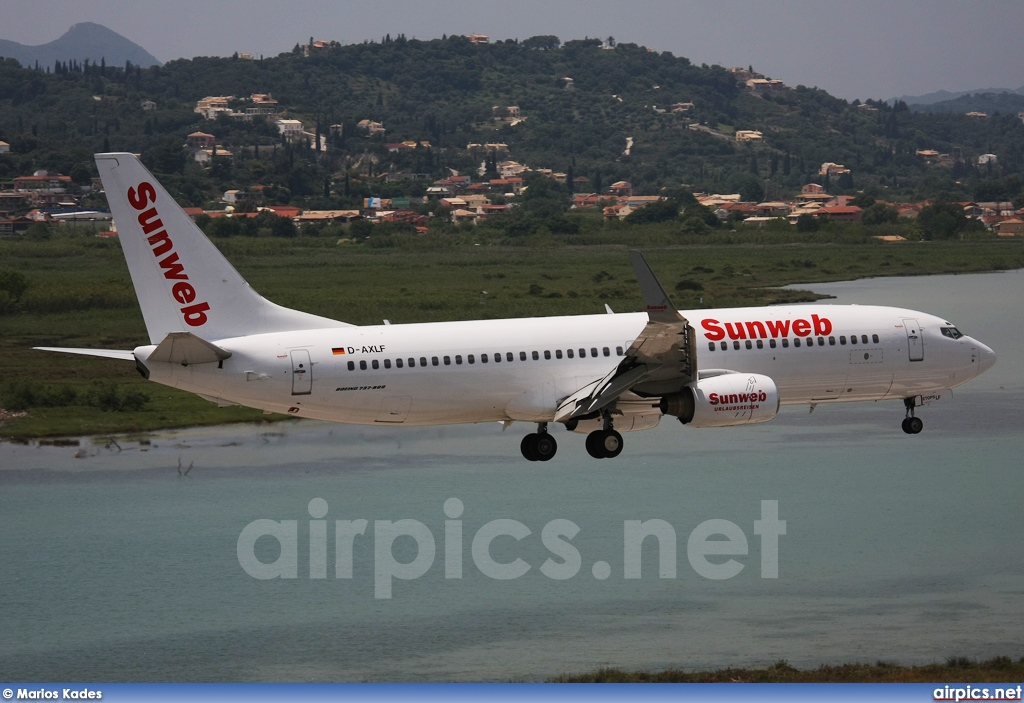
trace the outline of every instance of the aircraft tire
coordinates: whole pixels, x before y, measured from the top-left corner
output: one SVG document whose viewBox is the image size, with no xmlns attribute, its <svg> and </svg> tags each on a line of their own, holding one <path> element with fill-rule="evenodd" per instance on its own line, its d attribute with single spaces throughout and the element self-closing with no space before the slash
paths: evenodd
<svg viewBox="0 0 1024 703">
<path fill-rule="evenodd" d="M 533 444 L 534 453 L 539 461 L 548 461 L 554 457 L 557 451 L 557 443 L 554 438 L 546 433 L 541 434 L 536 434 Z"/>
<path fill-rule="evenodd" d="M 605 458 L 615 458 L 620 454 L 623 448 L 623 439 L 620 433 L 614 430 L 608 430 L 602 433 L 601 444 Z"/>
<path fill-rule="evenodd" d="M 603 440 L 604 432 L 601 430 L 597 430 L 588 434 L 585 443 L 586 449 L 589 455 L 596 459 L 601 459 L 606 457 L 603 449 Z"/>
<path fill-rule="evenodd" d="M 540 458 L 537 448 L 537 443 L 538 435 L 534 432 L 523 437 L 520 447 L 523 457 L 530 461 L 538 461 Z"/>
<path fill-rule="evenodd" d="M 907 424 L 909 434 L 916 434 L 920 433 L 923 429 L 923 422 L 920 418 L 914 417 L 909 418 Z"/>
<path fill-rule="evenodd" d="M 909 426 L 910 418 L 908 417 L 903 420 L 901 424 L 901 428 L 905 433 L 910 434 L 912 433 Z"/>
</svg>

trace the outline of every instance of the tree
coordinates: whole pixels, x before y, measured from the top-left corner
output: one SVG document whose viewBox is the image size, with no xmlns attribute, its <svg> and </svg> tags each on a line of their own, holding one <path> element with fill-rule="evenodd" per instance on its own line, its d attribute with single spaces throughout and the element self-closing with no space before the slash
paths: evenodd
<svg viewBox="0 0 1024 703">
<path fill-rule="evenodd" d="M 955 203 L 942 201 L 922 208 L 917 217 L 917 224 L 920 228 L 925 239 L 951 239 L 972 228 L 966 217 L 961 206 Z"/>
<path fill-rule="evenodd" d="M 288 217 L 275 216 L 272 226 L 272 235 L 276 237 L 294 237 L 298 234 L 297 229 L 292 219 Z"/>
<path fill-rule="evenodd" d="M 76 164 L 71 170 L 69 174 L 73 182 L 79 185 L 88 185 L 91 181 L 91 174 L 88 168 L 83 164 Z"/>
<path fill-rule="evenodd" d="M 685 217 L 679 230 L 685 234 L 707 234 L 712 228 L 703 220 L 696 217 Z"/>
<path fill-rule="evenodd" d="M 179 173 L 184 170 L 185 162 L 185 153 L 178 139 L 171 138 L 163 141 L 156 146 L 143 152 L 142 160 L 151 170 L 163 173 Z"/>
<path fill-rule="evenodd" d="M 858 193 L 858 194 L 847 203 L 850 205 L 859 207 L 865 210 L 874 205 L 876 201 L 875 197 L 866 191 Z"/>
<path fill-rule="evenodd" d="M 743 201 L 750 202 L 761 202 L 764 197 L 764 191 L 763 186 L 760 180 L 752 174 L 738 174 L 729 180 L 734 192 L 739 192 Z"/>
<path fill-rule="evenodd" d="M 718 228 L 721 224 L 718 218 L 712 209 L 699 203 L 690 194 L 690 201 L 685 205 L 682 216 L 685 221 L 700 220 L 706 227 L 711 229 Z"/>
<path fill-rule="evenodd" d="M 41 222 L 36 222 L 28 227 L 25 233 L 26 239 L 33 240 L 44 240 L 49 239 L 52 235 L 52 231 L 50 226 Z"/>
<path fill-rule="evenodd" d="M 879 202 L 875 203 L 864 209 L 861 220 L 862 224 L 869 226 L 897 222 L 899 218 L 899 214 L 895 207 L 887 204 Z"/>
<path fill-rule="evenodd" d="M 223 216 L 214 218 L 210 221 L 207 234 L 213 237 L 226 237 L 241 235 L 241 230 L 240 221 L 236 218 Z"/>
<path fill-rule="evenodd" d="M 18 302 L 29 286 L 28 280 L 23 273 L 12 269 L 0 269 L 0 295 L 7 296 L 10 301 Z"/>
<path fill-rule="evenodd" d="M 537 35 L 521 41 L 521 46 L 527 49 L 534 50 L 551 50 L 558 49 L 561 44 L 560 39 L 554 35 Z"/>
<path fill-rule="evenodd" d="M 974 190 L 974 197 L 976 201 L 983 202 L 989 202 L 1007 200 L 1011 197 L 1011 194 L 1003 181 L 993 180 L 983 180 L 976 184 Z"/>
<path fill-rule="evenodd" d="M 349 236 L 358 241 L 364 240 L 373 234 L 374 227 L 372 223 L 364 219 L 360 218 L 355 220 L 348 226 Z"/>
<path fill-rule="evenodd" d="M 652 203 L 631 212 L 624 220 L 630 224 L 645 224 L 675 220 L 679 217 L 680 211 L 679 205 L 675 200 L 667 199 Z"/>
<path fill-rule="evenodd" d="M 805 213 L 798 216 L 796 223 L 796 230 L 803 233 L 814 232 L 820 230 L 820 223 L 816 216 Z"/>
</svg>

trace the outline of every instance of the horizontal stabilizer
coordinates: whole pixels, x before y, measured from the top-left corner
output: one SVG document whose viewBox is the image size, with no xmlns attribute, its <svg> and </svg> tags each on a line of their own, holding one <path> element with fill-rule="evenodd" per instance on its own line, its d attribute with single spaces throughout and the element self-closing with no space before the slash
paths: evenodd
<svg viewBox="0 0 1024 703">
<path fill-rule="evenodd" d="M 129 350 L 110 350 L 104 349 L 70 348 L 35 347 L 33 349 L 38 350 L 92 356 L 97 357 L 131 361 L 135 359 L 133 352 Z"/>
<path fill-rule="evenodd" d="M 219 362 L 231 357 L 230 352 L 207 341 L 189 332 L 171 332 L 165 338 L 147 358 L 146 362 L 159 362 L 176 363 L 184 365 Z"/>
</svg>

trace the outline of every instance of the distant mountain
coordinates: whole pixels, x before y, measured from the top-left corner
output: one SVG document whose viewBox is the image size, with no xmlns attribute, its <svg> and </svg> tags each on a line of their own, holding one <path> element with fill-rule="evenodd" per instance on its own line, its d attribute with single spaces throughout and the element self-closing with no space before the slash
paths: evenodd
<svg viewBox="0 0 1024 703">
<path fill-rule="evenodd" d="M 1024 93 L 1011 91 L 969 94 L 965 94 L 953 99 L 927 104 L 909 105 L 914 112 L 939 113 L 954 113 L 981 112 L 991 115 L 998 114 L 1016 114 L 1024 111 Z"/>
<path fill-rule="evenodd" d="M 14 41 L 0 39 L 0 57 L 14 58 L 25 67 L 34 67 L 37 61 L 40 67 L 52 67 L 56 61 L 83 60 L 87 59 L 92 63 L 98 63 L 102 60 L 109 66 L 123 66 L 127 60 L 136 66 L 148 67 L 161 64 L 157 59 L 140 46 L 102 25 L 87 22 L 73 25 L 65 34 L 52 42 L 35 46 L 27 46 Z"/>
<path fill-rule="evenodd" d="M 918 105 L 931 105 L 956 99 L 966 95 L 989 94 L 1011 93 L 1024 95 L 1024 86 L 1015 90 L 1007 88 L 989 88 L 954 92 L 943 90 L 922 95 L 916 96 L 905 95 L 898 98 L 893 98 L 892 101 L 900 100 L 911 106 Z"/>
</svg>

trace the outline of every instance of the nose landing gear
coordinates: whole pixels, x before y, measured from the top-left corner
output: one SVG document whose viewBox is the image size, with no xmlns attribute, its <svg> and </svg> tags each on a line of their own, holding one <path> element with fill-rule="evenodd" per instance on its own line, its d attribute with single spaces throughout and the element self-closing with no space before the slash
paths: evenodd
<svg viewBox="0 0 1024 703">
<path fill-rule="evenodd" d="M 904 399 L 906 410 L 906 416 L 901 425 L 903 431 L 908 434 L 917 434 L 921 432 L 923 428 L 923 421 L 915 416 L 915 400 L 913 397 Z"/>
<path fill-rule="evenodd" d="M 521 443 L 521 451 L 524 457 L 530 461 L 548 461 L 553 458 L 557 450 L 557 443 L 553 436 L 548 434 L 547 423 L 538 423 L 538 432 L 529 434 L 524 437 Z"/>
</svg>

